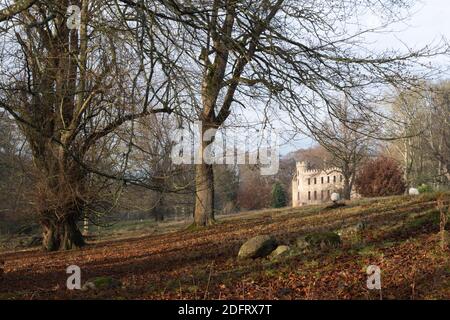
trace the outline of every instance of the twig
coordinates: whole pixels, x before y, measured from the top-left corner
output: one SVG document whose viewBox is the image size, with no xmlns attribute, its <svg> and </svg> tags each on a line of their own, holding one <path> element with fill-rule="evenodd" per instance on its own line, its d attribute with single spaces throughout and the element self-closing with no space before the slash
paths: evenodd
<svg viewBox="0 0 450 320">
<path fill-rule="evenodd" d="M 209 287 L 211 279 L 212 273 L 214 262 L 213 260 L 210 267 L 210 269 L 207 285 L 204 296 L 204 300 L 206 300 L 209 293 Z"/>
</svg>

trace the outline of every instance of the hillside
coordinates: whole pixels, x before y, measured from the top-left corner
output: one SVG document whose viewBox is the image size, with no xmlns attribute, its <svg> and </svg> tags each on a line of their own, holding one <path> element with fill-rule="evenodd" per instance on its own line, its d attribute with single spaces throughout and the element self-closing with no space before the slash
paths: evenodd
<svg viewBox="0 0 450 320">
<path fill-rule="evenodd" d="M 35 250 L 19 252 L 0 253 L 0 261 L 5 260 L 5 272 L 0 284 L 0 299 L 60 299 L 64 298 L 165 299 L 179 298 L 206 299 L 380 299 L 441 299 L 450 299 L 450 275 L 449 250 L 443 253 L 439 246 L 439 213 L 436 207 L 436 194 L 426 194 L 416 197 L 394 197 L 355 201 L 340 209 L 326 210 L 324 206 L 317 206 L 248 212 L 221 219 L 212 228 L 196 230 L 189 228 L 136 238 L 93 242 L 81 251 L 46 253 Z M 268 233 L 276 237 L 279 243 L 292 245 L 288 256 L 275 259 L 237 260 L 236 256 L 242 243 L 250 237 Z M 66 267 L 73 264 L 80 266 L 82 271 L 82 283 L 93 277 L 112 277 L 122 282 L 122 288 L 97 291 L 68 291 L 65 285 L 67 277 Z M 303 235 L 319 231 L 339 231 L 342 235 L 342 247 L 303 251 L 295 249 L 296 239 Z M 366 268 L 370 265 L 378 265 L 382 271 L 382 293 L 366 289 Z M 362 220 L 367 227 L 360 236 L 345 232 Z M 450 192 L 444 195 L 447 205 L 450 200 Z"/>
</svg>

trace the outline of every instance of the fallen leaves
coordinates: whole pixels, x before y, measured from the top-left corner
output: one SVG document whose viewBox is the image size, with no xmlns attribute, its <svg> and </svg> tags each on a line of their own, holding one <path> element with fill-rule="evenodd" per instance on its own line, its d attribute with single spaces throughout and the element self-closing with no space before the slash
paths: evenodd
<svg viewBox="0 0 450 320">
<path fill-rule="evenodd" d="M 0 298 L 66 299 L 70 298 L 169 299 L 380 299 L 380 293 L 369 291 L 365 286 L 367 278 L 365 271 L 368 265 L 377 264 L 382 270 L 382 296 L 393 299 L 450 298 L 450 277 L 449 252 L 443 253 L 439 249 L 435 226 L 426 224 L 415 233 L 407 234 L 397 232 L 396 226 L 411 215 L 425 212 L 434 206 L 433 201 L 404 200 L 393 198 L 370 206 L 365 203 L 361 205 L 352 205 L 338 212 L 328 211 L 324 213 L 310 208 L 280 210 L 273 214 L 270 221 L 253 213 L 248 221 L 244 214 L 235 219 L 229 219 L 208 229 L 192 231 L 184 230 L 160 235 L 92 244 L 82 250 L 70 252 L 47 253 L 32 251 L 0 254 L 0 260 L 5 260 L 8 265 L 0 290 Z M 261 259 L 243 262 L 235 259 L 240 245 L 250 237 L 260 234 L 274 234 L 281 243 L 290 244 L 299 236 L 312 231 L 332 230 L 358 222 L 362 215 L 371 228 L 366 232 L 364 247 L 354 249 L 353 244 L 345 243 L 342 248 L 323 252 L 300 253 L 277 261 Z M 82 273 L 82 283 L 91 278 L 103 276 L 112 276 L 122 282 L 123 288 L 119 290 L 105 290 L 100 293 L 69 291 L 64 287 L 67 277 L 65 270 L 71 263 L 80 266 Z"/>
<path fill-rule="evenodd" d="M 5 262 L 3 260 L 0 260 L 0 281 L 3 277 L 4 272 L 4 268 Z"/>
</svg>

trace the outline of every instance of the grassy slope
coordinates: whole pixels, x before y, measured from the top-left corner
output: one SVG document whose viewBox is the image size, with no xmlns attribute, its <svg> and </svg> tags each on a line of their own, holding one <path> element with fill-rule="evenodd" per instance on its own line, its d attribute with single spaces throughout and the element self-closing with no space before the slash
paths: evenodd
<svg viewBox="0 0 450 320">
<path fill-rule="evenodd" d="M 321 206 L 258 211 L 245 213 L 221 219 L 219 223 L 213 227 L 201 230 L 186 229 L 132 239 L 107 241 L 92 244 L 81 251 L 49 253 L 33 251 L 0 254 L 0 260 L 6 260 L 6 274 L 0 285 L 0 298 L 113 298 L 117 299 L 132 298 L 159 299 L 181 298 L 242 299 L 380 299 L 380 292 L 366 290 L 366 271 L 368 265 L 378 265 L 382 270 L 382 298 L 387 299 L 450 299 L 450 277 L 449 250 L 443 252 L 439 249 L 438 226 L 438 216 L 435 193 L 415 197 L 395 197 L 356 201 L 341 209 L 327 211 Z M 342 248 L 319 252 L 315 251 L 304 253 L 292 249 L 290 256 L 276 260 L 262 259 L 247 261 L 238 261 L 236 256 L 240 246 L 249 237 L 260 234 L 273 234 L 280 243 L 293 245 L 298 237 L 310 232 L 325 230 L 342 230 L 362 220 L 366 221 L 368 228 L 361 239 L 344 233 Z M 64 269 L 71 264 L 79 265 L 82 270 L 82 281 L 98 276 L 111 276 L 122 281 L 123 289 L 98 292 L 71 292 L 65 289 L 66 274 Z M 450 194 L 445 194 L 446 201 L 450 201 Z"/>
</svg>

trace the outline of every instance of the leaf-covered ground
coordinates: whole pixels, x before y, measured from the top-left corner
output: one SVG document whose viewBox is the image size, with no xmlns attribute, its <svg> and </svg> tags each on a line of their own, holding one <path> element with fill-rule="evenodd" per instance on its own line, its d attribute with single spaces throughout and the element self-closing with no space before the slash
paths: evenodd
<svg viewBox="0 0 450 320">
<path fill-rule="evenodd" d="M 172 232 L 129 239 L 113 240 L 93 243 L 80 251 L 47 253 L 36 250 L 0 254 L 0 259 L 5 261 L 4 274 L 0 281 L 0 299 L 212 299 L 450 299 L 450 250 L 442 251 L 439 245 L 439 213 L 436 207 L 436 193 L 414 197 L 393 197 L 351 202 L 345 207 L 329 211 L 322 206 L 315 206 L 244 213 L 220 221 L 211 228 L 197 230 L 190 228 Z M 269 258 L 244 261 L 235 259 L 240 246 L 248 238 L 261 234 L 273 234 L 281 244 L 288 244 L 293 248 L 288 256 L 274 260 Z M 70 291 L 66 289 L 66 268 L 74 263 L 82 269 L 82 282 L 94 277 L 107 276 L 121 281 L 123 285 L 120 289 L 96 291 Z M 337 249 L 301 251 L 295 249 L 295 239 L 310 232 L 327 230 L 343 231 L 343 246 Z M 374 264 L 381 268 L 382 291 L 369 291 L 366 286 L 366 267 Z M 346 234 L 347 227 L 351 227 L 364 220 L 368 228 L 360 235 Z M 450 196 L 447 192 L 444 196 L 448 204 Z"/>
</svg>

